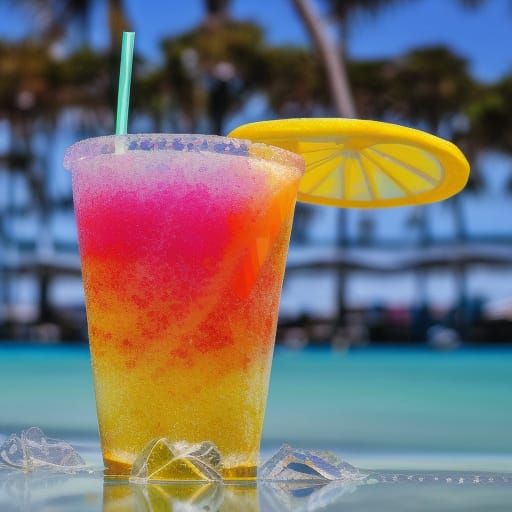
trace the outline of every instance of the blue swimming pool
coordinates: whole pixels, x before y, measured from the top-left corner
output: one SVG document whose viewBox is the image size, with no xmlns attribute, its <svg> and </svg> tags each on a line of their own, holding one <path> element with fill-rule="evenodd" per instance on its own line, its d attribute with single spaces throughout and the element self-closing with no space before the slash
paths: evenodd
<svg viewBox="0 0 512 512">
<path fill-rule="evenodd" d="M 258 483 L 258 487 L 211 484 L 201 486 L 141 485 L 104 481 L 101 472 L 68 476 L 43 473 L 25 474 L 0 468 L 0 510 L 65 511 L 83 512 L 201 510 L 265 512 L 339 510 L 394 512 L 414 510 L 424 512 L 506 512 L 512 500 L 512 350 L 465 350 L 449 353 L 436 353 L 423 350 L 355 350 L 348 353 L 321 351 L 293 352 L 279 349 L 275 354 L 263 444 L 263 460 L 284 441 L 302 447 L 329 448 L 357 467 L 377 471 L 379 482 L 318 484 L 314 486 Z M 101 466 L 88 352 L 86 348 L 26 347 L 2 346 L 0 352 L 0 442 L 4 434 L 31 425 L 39 425 L 50 435 L 71 441 L 90 465 Z"/>
<path fill-rule="evenodd" d="M 293 351 L 278 349 L 275 354 L 265 427 L 263 449 L 267 452 L 283 442 L 310 447 L 328 447 L 344 454 L 358 465 L 443 469 L 457 467 L 512 471 L 512 350 L 464 350 L 448 353 L 440 353 L 423 350 L 383 349 L 363 349 L 342 353 L 325 350 Z M 97 442 L 96 420 L 88 351 L 86 347 L 26 347 L 4 346 L 0 351 L 0 435 L 30 425 L 39 425 L 50 435 Z"/>
</svg>

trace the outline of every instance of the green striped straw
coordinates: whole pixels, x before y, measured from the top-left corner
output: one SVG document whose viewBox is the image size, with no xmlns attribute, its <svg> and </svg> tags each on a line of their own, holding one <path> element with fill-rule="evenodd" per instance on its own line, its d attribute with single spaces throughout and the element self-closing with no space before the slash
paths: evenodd
<svg viewBox="0 0 512 512">
<path fill-rule="evenodd" d="M 115 134 L 119 135 L 123 135 L 127 134 L 130 93 L 134 46 L 135 32 L 123 32 L 122 43 L 119 80 L 117 105 L 116 126 Z"/>
</svg>

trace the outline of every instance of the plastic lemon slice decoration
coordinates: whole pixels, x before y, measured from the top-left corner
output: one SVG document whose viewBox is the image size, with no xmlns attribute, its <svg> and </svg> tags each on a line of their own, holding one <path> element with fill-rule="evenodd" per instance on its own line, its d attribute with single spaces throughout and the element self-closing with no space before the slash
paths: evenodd
<svg viewBox="0 0 512 512">
<path fill-rule="evenodd" d="M 308 118 L 267 121 L 243 125 L 232 131 L 230 136 L 277 146 L 300 154 L 306 162 L 305 173 L 301 180 L 298 199 L 305 202 L 342 207 L 373 208 L 423 204 L 443 200 L 455 194 L 464 188 L 469 176 L 469 164 L 460 150 L 450 142 L 421 131 L 396 125 L 374 121 L 329 118 L 315 119 Z"/>
</svg>

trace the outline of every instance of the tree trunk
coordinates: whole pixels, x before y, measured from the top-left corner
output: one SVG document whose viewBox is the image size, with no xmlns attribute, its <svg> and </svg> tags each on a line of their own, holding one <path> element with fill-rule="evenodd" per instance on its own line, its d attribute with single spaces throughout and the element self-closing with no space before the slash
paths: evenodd
<svg viewBox="0 0 512 512">
<path fill-rule="evenodd" d="M 469 327 L 467 310 L 468 306 L 468 285 L 467 266 L 462 263 L 455 266 L 454 271 L 456 280 L 457 298 L 455 321 L 455 327 L 464 341 L 468 341 L 468 335 Z M 465 219 L 460 195 L 456 195 L 450 199 L 449 205 L 451 208 L 455 226 L 455 239 L 459 247 L 465 246 L 467 242 L 467 232 Z"/>
<path fill-rule="evenodd" d="M 50 323 L 53 319 L 53 311 L 51 306 L 49 297 L 50 285 L 50 276 L 46 273 L 42 272 L 38 277 L 38 289 L 39 293 L 38 302 L 38 316 L 37 323 Z"/>
<path fill-rule="evenodd" d="M 356 118 L 356 110 L 347 74 L 344 48 L 342 44 L 338 46 L 330 40 L 328 28 L 315 10 L 310 0 L 292 0 L 310 36 L 323 63 L 328 80 L 330 94 L 336 112 L 340 117 Z M 341 269 L 337 272 L 336 286 L 337 314 L 333 328 L 333 337 L 338 328 L 344 322 L 347 278 L 345 270 Z M 346 250 L 348 244 L 347 223 L 348 211 L 340 208 L 338 212 L 338 227 L 336 235 L 336 245 L 341 250 Z"/>
<path fill-rule="evenodd" d="M 110 38 L 110 48 L 113 53 L 117 52 L 120 50 L 122 39 L 122 32 L 130 30 L 130 24 L 128 21 L 123 0 L 108 0 L 108 23 Z"/>
<path fill-rule="evenodd" d="M 3 268 L 3 264 L 6 264 L 5 254 L 7 251 L 7 237 L 5 231 L 7 221 L 10 217 L 10 202 L 13 195 L 11 188 L 12 181 L 9 170 L 6 173 L 5 181 L 7 181 L 7 198 L 6 207 L 0 214 L 0 309 L 3 310 L 10 305 L 10 287 L 9 272 L 7 268 Z"/>
<path fill-rule="evenodd" d="M 458 243 L 461 244 L 465 243 L 467 240 L 467 232 L 466 221 L 463 210 L 462 205 L 461 199 L 459 193 L 450 199 L 450 204 L 454 220 L 455 228 L 455 237 Z"/>
<path fill-rule="evenodd" d="M 428 248 L 431 244 L 432 239 L 429 222 L 428 210 L 428 205 L 419 206 L 419 239 L 418 244 L 419 248 L 424 249 Z M 428 270 L 421 268 L 417 270 L 417 297 L 420 308 L 428 308 Z"/>
<path fill-rule="evenodd" d="M 232 79 L 220 76 L 216 71 L 218 64 L 210 70 L 209 82 L 207 114 L 210 122 L 210 127 L 211 133 L 218 135 L 223 135 L 224 122 L 227 116 L 232 99 Z M 206 14 L 203 25 L 212 32 L 211 37 L 215 37 L 216 30 L 221 28 L 226 25 L 230 18 L 229 14 L 230 0 L 204 0 Z M 231 62 L 226 64 L 231 66 Z M 233 67 L 233 77 L 235 73 Z"/>
<path fill-rule="evenodd" d="M 336 298 L 337 302 L 336 307 L 337 314 L 333 328 L 333 337 L 337 334 L 337 329 L 345 324 L 346 316 L 346 293 L 348 277 L 348 269 L 341 268 L 337 271 L 336 280 Z M 337 220 L 336 243 L 337 248 L 341 251 L 346 252 L 349 246 L 348 227 L 348 209 L 340 208 L 337 212 Z"/>
<path fill-rule="evenodd" d="M 356 111 L 348 79 L 344 57 L 344 48 L 338 48 L 330 41 L 328 28 L 316 12 L 310 0 L 293 0 L 294 5 L 303 21 L 324 65 L 328 80 L 332 100 L 337 114 L 343 117 L 352 118 L 356 117 Z"/>
<path fill-rule="evenodd" d="M 470 341 L 471 326 L 469 325 L 471 320 L 468 314 L 469 297 L 468 294 L 468 266 L 461 262 L 460 264 L 454 266 L 454 273 L 456 281 L 456 289 L 457 301 L 455 306 L 454 325 L 459 334 L 464 341 Z M 464 247 L 468 241 L 468 233 L 461 195 L 458 194 L 449 199 L 448 206 L 451 210 L 454 223 L 455 241 L 459 247 Z M 473 161 L 475 157 L 476 149 L 470 146 L 465 148 L 466 157 L 469 157 L 469 161 Z M 455 142 L 458 142 L 455 136 Z"/>
</svg>

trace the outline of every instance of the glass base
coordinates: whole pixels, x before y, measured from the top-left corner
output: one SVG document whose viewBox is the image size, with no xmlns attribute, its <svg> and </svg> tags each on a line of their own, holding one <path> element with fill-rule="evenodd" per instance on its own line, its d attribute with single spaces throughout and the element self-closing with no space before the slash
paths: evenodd
<svg viewBox="0 0 512 512">
<path fill-rule="evenodd" d="M 226 482 L 252 482 L 256 480 L 257 474 L 257 466 L 253 465 L 249 466 L 239 466 L 222 469 L 222 479 Z M 130 478 L 131 474 L 132 465 L 121 461 L 106 458 L 104 461 L 105 468 L 104 475 L 106 479 L 122 480 L 126 480 Z M 171 473 L 164 479 L 150 480 L 158 482 L 190 482 L 201 483 L 208 482 L 208 480 L 195 479 L 191 478 L 184 478 L 182 471 L 175 476 Z"/>
</svg>

